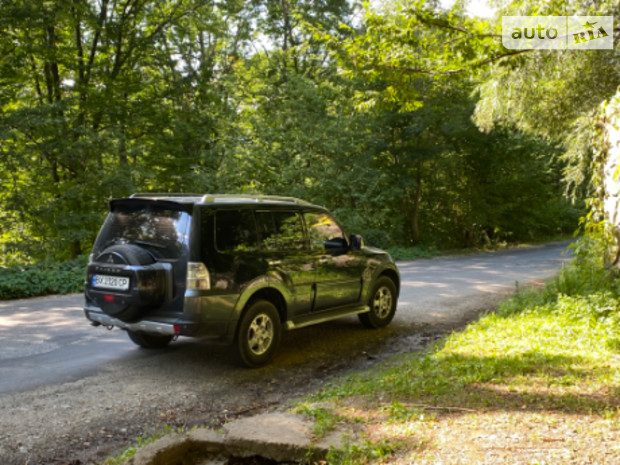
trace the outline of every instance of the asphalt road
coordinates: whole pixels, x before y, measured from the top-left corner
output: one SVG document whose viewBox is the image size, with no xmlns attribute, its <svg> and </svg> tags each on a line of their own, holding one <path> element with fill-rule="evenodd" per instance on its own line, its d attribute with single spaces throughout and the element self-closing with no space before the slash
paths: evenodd
<svg viewBox="0 0 620 465">
<path fill-rule="evenodd" d="M 38 386 L 75 380 L 91 374 L 105 364 L 119 359 L 139 358 L 145 354 L 129 341 L 124 332 L 117 330 L 110 331 L 91 327 L 84 317 L 82 310 L 83 297 L 79 294 L 0 302 L 0 394 L 31 389 Z M 523 284 L 551 277 L 562 264 L 568 261 L 566 252 L 567 242 L 541 246 L 472 255 L 446 257 L 399 263 L 402 285 L 397 314 L 392 326 L 401 331 L 409 328 L 422 329 L 426 326 L 456 327 L 472 313 L 476 313 L 491 299 L 504 296 L 514 291 L 517 282 Z"/>
<path fill-rule="evenodd" d="M 278 352 L 270 365 L 254 371 L 230 364 L 224 347 L 206 341 L 182 338 L 160 351 L 143 350 L 131 343 L 123 331 L 91 327 L 82 312 L 82 295 L 73 295 L 0 302 L 0 464 L 5 465 L 76 463 L 99 463 L 136 442 L 134 438 L 148 436 L 168 425 L 190 427 L 195 425 L 218 426 L 234 418 L 287 405 L 292 400 L 318 390 L 333 378 L 357 369 L 382 363 L 393 354 L 415 350 L 476 318 L 480 312 L 493 309 L 500 300 L 513 293 L 517 282 L 521 285 L 550 278 L 569 258 L 564 254 L 568 242 L 512 250 L 398 263 L 402 277 L 402 290 L 395 319 L 388 327 L 378 331 L 366 330 L 355 316 L 285 333 Z"/>
</svg>

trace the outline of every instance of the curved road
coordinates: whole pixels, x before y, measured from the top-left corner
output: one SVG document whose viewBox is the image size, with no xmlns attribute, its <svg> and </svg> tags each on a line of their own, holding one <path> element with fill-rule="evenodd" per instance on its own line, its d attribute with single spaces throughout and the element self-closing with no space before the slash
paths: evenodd
<svg viewBox="0 0 620 465">
<path fill-rule="evenodd" d="M 566 253 L 568 242 L 473 255 L 455 256 L 399 263 L 402 285 L 397 314 L 392 324 L 383 331 L 364 330 L 354 317 L 286 333 L 276 358 L 270 366 L 257 370 L 242 369 L 228 363 L 225 349 L 207 341 L 181 339 L 163 351 L 145 351 L 134 346 L 122 331 L 91 327 L 82 314 L 82 295 L 59 296 L 0 302 L 0 456 L 3 464 L 20 463 L 53 463 L 57 460 L 100 460 L 130 444 L 135 437 L 166 425 L 218 424 L 230 417 L 275 405 L 320 387 L 326 380 L 352 369 L 379 363 L 393 353 L 419 349 L 428 341 L 463 325 L 513 292 L 517 283 L 525 284 L 550 278 L 569 259 Z"/>
</svg>

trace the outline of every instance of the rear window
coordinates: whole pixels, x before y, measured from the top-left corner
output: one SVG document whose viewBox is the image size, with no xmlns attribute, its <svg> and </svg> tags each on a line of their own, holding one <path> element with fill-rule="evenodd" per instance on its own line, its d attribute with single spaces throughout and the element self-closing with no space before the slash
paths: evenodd
<svg viewBox="0 0 620 465">
<path fill-rule="evenodd" d="M 138 245 L 147 249 L 157 256 L 173 259 L 187 255 L 188 247 L 189 228 L 191 221 L 191 215 L 182 209 L 169 202 L 150 202 L 142 200 L 138 201 L 113 202 L 112 207 L 95 243 L 93 250 L 96 255 L 112 245 L 128 243 Z"/>
</svg>

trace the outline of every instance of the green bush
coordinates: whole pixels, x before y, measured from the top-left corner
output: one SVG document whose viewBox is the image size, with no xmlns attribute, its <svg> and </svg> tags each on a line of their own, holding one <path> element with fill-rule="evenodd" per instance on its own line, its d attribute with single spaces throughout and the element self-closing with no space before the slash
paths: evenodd
<svg viewBox="0 0 620 465">
<path fill-rule="evenodd" d="M 42 262 L 31 265 L 18 265 L 4 268 L 0 268 L 0 300 L 23 298 L 55 294 L 64 294 L 83 291 L 87 260 L 85 255 L 75 260 L 66 262 Z"/>
<path fill-rule="evenodd" d="M 586 295 L 601 292 L 608 292 L 616 296 L 620 296 L 620 282 L 612 269 L 607 269 L 604 264 L 605 248 L 605 239 L 592 235 L 587 235 L 571 245 L 574 258 L 568 266 L 563 267 L 560 271 L 546 287 L 544 294 L 548 297 L 563 295 L 571 296 Z"/>
<path fill-rule="evenodd" d="M 439 254 L 439 252 L 435 246 L 428 247 L 421 245 L 420 246 L 408 247 L 403 247 L 397 246 L 388 248 L 387 250 L 390 254 L 394 260 L 413 260 L 423 258 L 431 258 Z"/>
</svg>

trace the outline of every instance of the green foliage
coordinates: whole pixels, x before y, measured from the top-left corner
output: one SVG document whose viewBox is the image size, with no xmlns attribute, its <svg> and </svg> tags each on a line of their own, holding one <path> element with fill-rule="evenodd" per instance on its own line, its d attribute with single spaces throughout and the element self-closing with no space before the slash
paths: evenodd
<svg viewBox="0 0 620 465">
<path fill-rule="evenodd" d="M 441 248 L 469 247 L 507 241 L 520 241 L 574 230 L 581 211 L 562 199 L 562 163 L 558 161 L 559 148 L 545 139 L 520 131 L 498 127 L 483 133 L 471 121 L 477 102 L 476 90 L 479 68 L 511 56 L 503 51 L 489 24 L 468 18 L 457 9 L 441 13 L 432 3 L 403 1 L 377 12 L 371 10 L 366 14 L 363 32 L 342 39 L 327 34 L 323 38 L 338 60 L 341 76 L 348 78 L 355 92 L 349 102 L 372 123 L 366 132 L 373 136 L 374 142 L 364 154 L 365 166 L 374 181 L 358 192 L 388 228 L 378 245 L 385 247 L 395 245 L 433 244 Z M 365 180 L 364 174 L 347 167 L 353 176 Z M 384 210 L 390 216 L 383 219 Z"/>
<path fill-rule="evenodd" d="M 389 416 L 389 423 L 403 423 L 413 421 L 431 421 L 435 419 L 435 415 L 431 414 L 429 415 L 422 407 L 411 407 L 395 400 L 385 407 L 379 409 L 383 412 L 386 412 Z"/>
<path fill-rule="evenodd" d="M 83 256 L 75 260 L 60 263 L 56 262 L 43 262 L 32 265 L 16 265 L 5 268 L 0 268 L 0 300 L 23 298 L 53 294 L 60 294 L 75 293 L 83 291 L 86 269 L 87 257 Z"/>
<path fill-rule="evenodd" d="M 41 259 L 50 255 L 59 259 L 73 258 L 91 246 L 108 199 L 126 195 L 135 190 L 210 190 L 218 164 L 213 142 L 217 129 L 212 116 L 229 111 L 224 92 L 216 92 L 211 84 L 216 68 L 222 78 L 231 66 L 220 66 L 220 62 L 230 63 L 235 57 L 235 50 L 222 46 L 230 40 L 240 40 L 247 31 L 240 14 L 240 24 L 230 35 L 226 23 L 233 1 L 215 9 L 205 3 L 188 0 L 177 2 L 140 2 L 129 6 L 106 0 L 96 3 L 84 1 L 44 3 L 23 0 L 4 3 L 0 27 L 1 59 L 0 112 L 2 116 L 1 208 L 18 221 L 3 232 L 3 243 L 19 244 L 32 258 Z M 22 227 L 29 233 L 20 235 Z M 213 49 L 206 50 L 207 41 Z"/>
<path fill-rule="evenodd" d="M 604 145 L 600 139 L 601 105 L 615 95 L 620 85 L 618 66 L 619 51 L 616 46 L 613 50 L 593 50 L 580 54 L 575 54 L 570 51 L 546 50 L 530 51 L 509 62 L 497 62 L 488 67 L 479 85 L 481 99 L 477 102 L 476 121 L 480 127 L 490 129 L 499 124 L 518 128 L 530 134 L 536 134 L 560 144 L 565 162 L 564 178 L 573 195 L 584 197 L 587 192 L 600 192 L 598 184 L 588 185 L 592 176 L 597 176 L 597 166 L 592 164 L 596 152 L 604 151 Z M 620 12 L 619 3 L 606 0 L 598 0 L 588 3 L 571 3 L 568 9 L 563 3 L 536 1 L 507 2 L 503 5 L 497 15 L 565 15 L 569 11 L 576 15 L 597 15 L 604 10 L 607 14 L 617 16 Z"/>
<path fill-rule="evenodd" d="M 548 284 L 544 293 L 549 296 L 560 295 L 573 296 L 599 292 L 609 292 L 619 296 L 620 285 L 613 271 L 606 268 L 605 263 L 605 250 L 607 241 L 602 235 L 588 234 L 572 245 L 574 260 L 567 266 L 561 269 L 559 273 Z"/>
<path fill-rule="evenodd" d="M 499 309 L 498 314 L 503 317 L 509 317 L 517 314 L 529 308 L 542 308 L 548 305 L 561 307 L 563 314 L 569 315 L 572 311 L 558 301 L 571 302 L 578 306 L 581 299 L 585 299 L 588 308 L 600 316 L 605 307 L 598 304 L 599 297 L 604 296 L 603 300 L 616 299 L 620 296 L 620 282 L 616 272 L 605 267 L 604 258 L 604 252 L 606 241 L 601 237 L 590 233 L 579 239 L 570 246 L 573 256 L 571 263 L 562 267 L 554 277 L 547 282 L 543 290 L 528 287 L 520 288 L 517 282 L 517 294 L 511 299 L 501 303 Z M 571 301 L 572 297 L 578 300 Z M 590 317 L 584 314 L 584 318 Z"/>
<path fill-rule="evenodd" d="M 341 449 L 336 449 L 332 448 L 328 453 L 326 459 L 329 464 L 338 465 L 363 465 L 377 462 L 388 459 L 398 448 L 398 444 L 392 443 L 385 441 L 374 442 L 366 440 L 362 443 L 352 443 Z"/>
<path fill-rule="evenodd" d="M 315 421 L 313 429 L 313 433 L 316 438 L 321 438 L 335 429 L 337 422 L 342 419 L 330 410 L 314 405 L 304 404 L 295 408 L 295 413 L 311 416 Z"/>
<path fill-rule="evenodd" d="M 503 317 L 508 317 L 522 313 L 525 308 L 541 306 L 556 298 L 557 294 L 543 292 L 539 289 L 530 287 L 520 288 L 517 282 L 517 291 L 514 297 L 500 303 L 497 314 Z M 564 272 L 563 268 L 560 272 Z"/>
<path fill-rule="evenodd" d="M 465 16 L 458 5 L 446 13 L 433 2 L 401 1 L 380 12 L 369 9 L 359 27 L 353 25 L 351 4 L 342 0 L 288 2 L 261 0 L 256 2 L 146 1 L 127 6 L 110 0 L 39 3 L 31 0 L 5 1 L 0 21 L 0 258 L 0 265 L 71 259 L 89 251 L 110 199 L 138 191 L 253 192 L 299 196 L 331 208 L 350 232 L 363 234 L 369 244 L 385 247 L 452 248 L 531 239 L 573 229 L 581 212 L 563 201 L 562 162 L 557 159 L 564 147 L 527 132 L 534 126 L 493 126 L 493 122 L 511 122 L 491 112 L 484 133 L 471 121 L 476 107 L 482 116 L 485 103 L 497 101 L 486 81 L 503 82 L 504 76 L 482 75 L 490 63 L 510 62 L 505 79 L 516 83 L 519 59 L 503 51 L 489 24 Z M 570 99 L 558 98 L 546 101 L 551 112 L 564 111 Z M 559 88 L 565 70 L 556 67 L 548 87 Z M 615 78 L 607 72 L 595 95 L 605 94 Z M 607 54 L 587 54 L 591 66 L 604 64 Z M 581 90 L 591 87 L 571 74 L 570 85 Z"/>
</svg>

